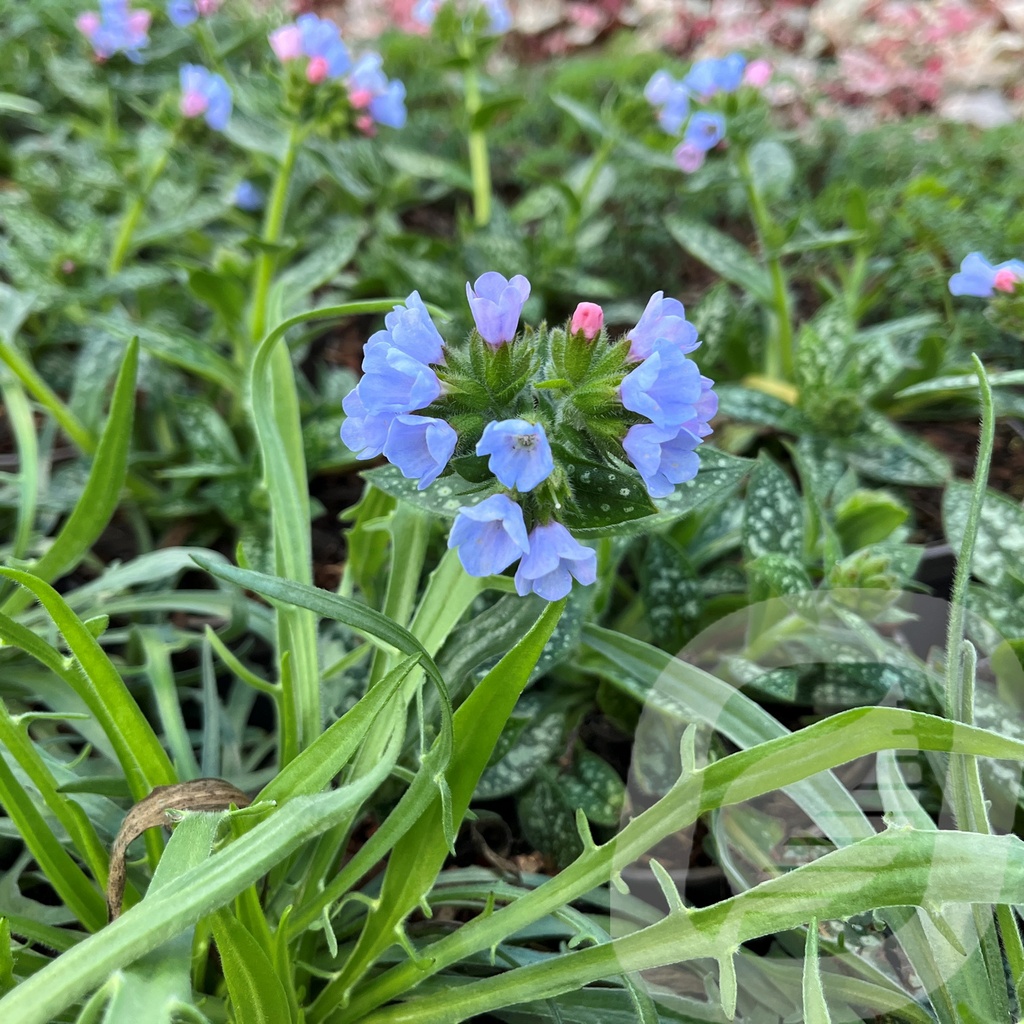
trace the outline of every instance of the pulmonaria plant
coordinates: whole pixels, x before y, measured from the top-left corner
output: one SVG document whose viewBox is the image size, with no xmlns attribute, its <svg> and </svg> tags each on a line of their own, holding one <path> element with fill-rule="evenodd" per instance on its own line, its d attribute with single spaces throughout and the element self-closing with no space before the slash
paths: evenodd
<svg viewBox="0 0 1024 1024">
<path fill-rule="evenodd" d="M 708 58 L 695 62 L 682 80 L 677 80 L 664 70 L 656 71 L 644 89 L 645 98 L 655 107 L 660 125 L 669 135 L 684 135 L 672 154 L 678 167 L 686 173 L 692 173 L 702 166 L 708 152 L 722 141 L 726 132 L 726 116 L 721 110 L 693 110 L 693 104 L 720 104 L 721 98 L 736 94 L 744 84 L 756 90 L 767 84 L 772 74 L 771 64 L 761 59 L 748 63 L 740 53 L 732 53 L 722 58 Z"/>
<path fill-rule="evenodd" d="M 375 52 L 364 54 L 354 64 L 336 23 L 313 14 L 302 14 L 294 23 L 280 27 L 270 34 L 269 41 L 274 53 L 291 74 L 288 82 L 289 96 L 293 106 L 300 107 L 311 98 L 318 100 L 317 109 L 326 112 L 324 120 L 333 126 L 342 128 L 351 125 L 366 135 L 374 135 L 378 124 L 396 128 L 402 128 L 406 122 L 405 89 L 403 82 L 388 79 L 382 70 L 382 58 Z M 337 94 L 329 92 L 332 86 L 340 87 Z M 318 94 L 310 98 L 310 86 Z M 327 95 L 318 95 L 324 89 L 329 90 Z"/>
<path fill-rule="evenodd" d="M 698 472 L 697 450 L 718 407 L 712 383 L 689 357 L 700 343 L 680 301 L 653 294 L 637 324 L 619 340 L 608 338 L 600 305 L 582 301 L 565 326 L 519 329 L 520 316 L 531 291 L 527 278 L 488 272 L 466 287 L 474 328 L 462 344 L 443 339 L 417 291 L 385 316 L 385 328 L 371 336 L 364 349 L 363 378 L 345 399 L 341 438 L 363 460 L 383 455 L 422 491 L 438 484 L 463 499 L 448 539 L 468 573 L 478 576 L 500 573 L 517 561 L 516 592 L 556 600 L 568 594 L 573 582 L 592 584 L 596 574 L 596 554 L 576 537 L 610 530 L 658 511 L 651 498 L 665 498 Z"/>
<path fill-rule="evenodd" d="M 149 44 L 148 33 L 151 21 L 151 13 L 143 9 L 130 9 L 127 0 L 100 0 L 99 11 L 87 11 L 77 16 L 76 25 L 91 45 L 97 59 L 106 60 L 121 51 L 134 63 L 141 63 L 142 58 L 139 51 Z"/>
</svg>

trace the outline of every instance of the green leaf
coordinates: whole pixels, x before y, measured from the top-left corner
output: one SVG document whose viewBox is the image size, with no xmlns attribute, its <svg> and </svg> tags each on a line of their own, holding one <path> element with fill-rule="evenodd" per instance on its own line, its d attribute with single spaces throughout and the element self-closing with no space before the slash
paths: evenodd
<svg viewBox="0 0 1024 1024">
<path fill-rule="evenodd" d="M 724 279 L 746 290 L 763 305 L 770 306 L 773 299 L 771 282 L 767 273 L 742 245 L 705 222 L 676 214 L 668 217 L 664 223 L 672 237 L 687 251 Z"/>
<path fill-rule="evenodd" d="M 214 853 L 209 859 L 181 875 L 125 913 L 96 935 L 84 940 L 0 999 L 0 1019 L 27 1024 L 47 1024 L 67 1007 L 104 982 L 113 971 L 135 961 L 188 928 L 238 895 L 299 847 L 353 814 L 384 780 L 390 767 L 386 762 L 359 781 L 326 794 L 294 799 L 240 838 Z"/>
<path fill-rule="evenodd" d="M 47 612 L 62 635 L 76 663 L 75 671 L 57 671 L 86 704 L 107 736 L 129 783 L 134 800 L 142 800 L 155 786 L 174 783 L 177 779 L 170 761 L 113 664 L 91 633 L 58 593 L 46 583 L 21 570 L 0 568 L 0 575 L 14 581 L 31 592 Z M 18 623 L 0 615 L 0 626 L 9 638 L 33 657 L 49 660 L 50 656 L 38 649 L 49 647 L 30 634 L 31 642 L 19 636 Z M 63 660 L 54 651 L 58 665 Z"/>
<path fill-rule="evenodd" d="M 462 164 L 437 155 L 438 154 L 391 144 L 381 146 L 381 155 L 397 170 L 415 177 L 443 183 L 449 186 L 465 191 L 472 191 L 472 180 Z"/>
<path fill-rule="evenodd" d="M 617 532 L 612 528 L 649 517 L 657 511 L 641 478 L 634 472 L 628 473 L 598 464 L 574 461 L 564 464 L 574 498 L 560 514 L 561 522 L 569 529 L 580 536 L 594 536 L 594 531 Z"/>
<path fill-rule="evenodd" d="M 575 809 L 557 771 L 547 766 L 541 766 L 528 787 L 521 793 L 517 802 L 517 811 L 525 838 L 538 849 L 554 859 L 559 868 L 563 868 L 574 861 L 583 852 L 583 844 L 576 826 Z"/>
<path fill-rule="evenodd" d="M 883 491 L 867 490 L 857 490 L 845 498 L 835 510 L 835 527 L 843 546 L 843 550 L 848 553 L 885 540 L 907 519 L 909 513 L 906 507 L 893 496 Z"/>
<path fill-rule="evenodd" d="M 882 482 L 918 486 L 941 486 L 950 476 L 951 470 L 947 458 L 924 441 L 900 429 L 880 415 L 867 412 L 855 431 L 847 437 L 835 439 L 836 448 L 844 453 L 851 465 L 864 475 Z"/>
<path fill-rule="evenodd" d="M 565 709 L 556 701 L 547 700 L 532 691 L 520 698 L 500 737 L 488 766 L 482 774 L 474 794 L 477 800 L 491 800 L 510 795 L 523 788 L 540 768 L 560 749 L 567 726 Z"/>
<path fill-rule="evenodd" d="M 767 202 L 771 203 L 785 197 L 791 189 L 796 175 L 796 166 L 789 149 L 776 139 L 767 138 L 759 141 L 751 148 L 748 155 L 752 177 L 758 190 Z"/>
<path fill-rule="evenodd" d="M 646 618 L 656 645 L 666 650 L 677 651 L 691 638 L 702 609 L 701 590 L 693 565 L 679 546 L 662 535 L 653 534 L 649 539 L 644 552 L 640 591 L 646 613 Z"/>
<path fill-rule="evenodd" d="M 221 910 L 212 917 L 212 927 L 235 1020 L 253 1024 L 289 1024 L 294 1018 L 290 1001 L 273 963 L 262 946 L 244 926 L 229 911 Z"/>
<path fill-rule="evenodd" d="M 115 385 L 109 416 L 99 441 L 85 488 L 80 499 L 43 557 L 31 567 L 33 575 L 45 582 L 53 581 L 76 567 L 108 524 L 118 504 L 127 469 L 134 413 L 136 377 L 138 361 L 138 342 L 133 340 L 128 346 Z M 18 590 L 0 608 L 0 612 L 14 616 L 32 601 L 25 590 Z"/>
<path fill-rule="evenodd" d="M 794 485 L 784 471 L 763 452 L 754 469 L 748 484 L 744 514 L 743 539 L 746 554 L 749 560 L 765 554 L 780 554 L 799 561 L 803 556 L 805 527 L 803 502 Z"/>
<path fill-rule="evenodd" d="M 523 639 L 487 674 L 456 712 L 453 755 L 447 773 L 452 818 L 457 825 L 463 819 L 474 791 L 498 741 L 500 735 L 565 606 L 563 601 L 549 604 Z M 336 1005 L 370 964 L 394 941 L 395 930 L 430 890 L 448 852 L 443 823 L 443 800 L 436 794 L 428 810 L 393 848 L 376 908 L 371 911 L 355 948 L 341 973 L 327 986 L 315 1005 L 320 1007 Z"/>
<path fill-rule="evenodd" d="M 750 600 L 752 604 L 787 595 L 807 593 L 813 589 L 809 576 L 801 561 L 773 551 L 749 560 L 746 565 L 750 590 Z"/>
<path fill-rule="evenodd" d="M 1024 573 L 1024 512 L 1018 503 L 991 489 L 987 489 L 981 511 L 977 538 L 970 567 L 972 575 L 993 587 L 1002 588 L 1015 578 L 1020 579 Z M 947 540 L 956 552 L 960 550 L 971 504 L 972 488 L 970 484 L 951 481 L 943 497 L 943 524 Z"/>
<path fill-rule="evenodd" d="M 275 283 L 274 288 L 279 291 L 282 299 L 282 307 L 286 312 L 296 308 L 301 300 L 319 288 L 330 283 L 352 260 L 366 231 L 366 223 L 357 219 L 334 219 L 324 226 L 323 236 L 327 240 L 304 258 L 282 272 Z"/>
<path fill-rule="evenodd" d="M 497 491 L 497 483 L 485 486 L 466 481 L 455 475 L 444 476 L 423 491 L 418 491 L 416 481 L 405 478 L 397 468 L 390 464 L 362 473 L 363 478 L 382 492 L 400 500 L 414 504 L 424 511 L 447 518 L 454 518 L 462 506 L 473 506 Z"/>
<path fill-rule="evenodd" d="M 555 93 L 550 96 L 553 103 L 575 120 L 578 124 L 602 138 L 614 137 L 616 133 L 604 124 L 597 112 L 564 94 Z"/>
<path fill-rule="evenodd" d="M 623 781 L 613 767 L 596 754 L 588 750 L 581 750 L 570 768 L 559 780 L 571 807 L 583 810 L 589 820 L 597 825 L 613 827 L 619 824 L 624 804 L 625 788 Z"/>
<path fill-rule="evenodd" d="M 8 92 L 0 92 L 0 113 L 20 113 L 32 115 L 37 115 L 43 112 L 44 108 L 37 101 Z"/>
<path fill-rule="evenodd" d="M 472 116 L 470 126 L 470 131 L 486 131 L 501 115 L 517 109 L 524 103 L 524 97 L 520 94 L 516 94 L 492 99 L 484 102 Z"/>
<path fill-rule="evenodd" d="M 734 384 L 716 385 L 715 391 L 719 398 L 719 413 L 731 419 L 785 430 L 791 428 L 798 415 L 797 410 L 781 399 L 757 389 Z"/>
</svg>

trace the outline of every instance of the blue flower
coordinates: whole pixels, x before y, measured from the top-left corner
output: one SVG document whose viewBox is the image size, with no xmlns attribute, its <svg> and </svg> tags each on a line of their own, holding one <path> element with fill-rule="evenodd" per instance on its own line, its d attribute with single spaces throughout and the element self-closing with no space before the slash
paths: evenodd
<svg viewBox="0 0 1024 1024">
<path fill-rule="evenodd" d="M 685 354 L 700 346 L 696 327 L 686 319 L 684 305 L 674 298 L 665 299 L 663 291 L 659 291 L 652 295 L 638 323 L 625 337 L 631 342 L 629 357 L 634 360 L 645 360 L 652 352 L 657 341 L 665 339 Z"/>
<path fill-rule="evenodd" d="M 596 577 L 596 552 L 580 544 L 562 524 L 552 522 L 534 527 L 529 536 L 529 551 L 522 559 L 515 575 L 515 584 L 518 595 L 524 596 L 532 592 L 549 601 L 559 600 L 570 592 L 573 577 L 584 586 L 594 584 Z"/>
<path fill-rule="evenodd" d="M 360 384 L 361 399 L 367 411 L 374 414 L 388 413 L 403 414 L 423 409 L 442 394 L 441 383 L 434 370 L 394 346 L 387 344 L 372 344 L 375 338 L 387 332 L 378 332 L 366 346 L 363 362 L 364 376 Z"/>
<path fill-rule="evenodd" d="M 239 209 L 250 212 L 258 211 L 263 208 L 265 200 L 264 194 L 255 184 L 247 180 L 241 180 L 236 187 L 233 198 L 233 204 Z"/>
<path fill-rule="evenodd" d="M 199 15 L 193 0 L 169 0 L 167 7 L 167 14 L 172 23 L 178 27 L 187 27 L 196 21 Z"/>
<path fill-rule="evenodd" d="M 342 406 L 347 416 L 341 427 L 341 438 L 350 449 L 355 452 L 358 459 L 370 459 L 379 456 L 383 451 L 387 440 L 388 432 L 394 417 L 389 414 L 372 414 L 367 411 L 358 385 L 343 398 Z"/>
<path fill-rule="evenodd" d="M 646 417 L 662 429 L 674 429 L 695 416 L 694 405 L 702 396 L 701 377 L 697 365 L 669 342 L 659 339 L 650 355 L 624 378 L 620 387 L 620 397 L 624 407 Z"/>
<path fill-rule="evenodd" d="M 367 345 L 367 349 L 383 340 L 425 364 L 443 362 L 444 342 L 417 291 L 413 291 L 407 298 L 404 305 L 397 305 L 385 317 L 386 331 L 374 333 Z"/>
<path fill-rule="evenodd" d="M 366 109 L 373 121 L 395 128 L 402 128 L 406 122 L 405 93 L 404 83 L 396 80 L 389 81 L 381 69 L 382 59 L 378 53 L 367 53 L 360 57 L 353 68 L 348 80 L 349 97 L 353 107 L 359 110 Z"/>
<path fill-rule="evenodd" d="M 445 421 L 437 418 L 411 415 L 398 415 L 392 423 L 383 450 L 387 459 L 399 469 L 405 477 L 419 480 L 418 489 L 423 490 L 433 482 L 446 466 L 454 452 L 458 439 L 456 431 Z"/>
<path fill-rule="evenodd" d="M 487 423 L 476 449 L 478 455 L 489 455 L 489 468 L 504 486 L 522 491 L 529 491 L 548 478 L 554 469 L 554 464 L 551 449 L 542 426 L 522 419 L 501 420 Z"/>
<path fill-rule="evenodd" d="M 435 20 L 439 8 L 440 8 L 442 0 L 417 0 L 413 7 L 411 14 L 413 20 L 425 26 L 431 26 Z"/>
<path fill-rule="evenodd" d="M 740 86 L 746 63 L 745 57 L 738 53 L 733 53 L 724 58 L 708 58 L 695 62 L 684 79 L 684 84 L 696 95 L 703 99 L 708 99 L 719 91 L 733 92 Z"/>
<path fill-rule="evenodd" d="M 719 143 L 725 135 L 725 118 L 720 114 L 701 111 L 693 115 L 684 134 L 684 143 L 706 152 Z"/>
<path fill-rule="evenodd" d="M 980 252 L 972 252 L 965 257 L 961 264 L 960 271 L 952 276 L 949 281 L 949 291 L 956 296 L 991 297 L 996 290 L 1007 292 L 1012 292 L 1017 281 L 1024 281 L 1024 264 L 1019 260 L 1010 260 L 994 266 L 985 259 Z"/>
<path fill-rule="evenodd" d="M 303 52 L 310 60 L 310 64 L 307 68 L 307 78 L 313 82 L 319 82 L 326 78 L 336 79 L 341 77 L 349 70 L 351 63 L 348 51 L 342 39 L 338 26 L 330 19 L 322 19 L 314 14 L 304 14 L 295 19 L 301 35 Z"/>
<path fill-rule="evenodd" d="M 699 459 L 694 449 L 701 443 L 701 438 L 683 427 L 663 428 L 652 423 L 635 425 L 630 427 L 622 443 L 627 455 L 642 477 L 651 496 L 655 498 L 664 498 L 671 494 L 675 486 L 695 477 L 699 468 Z"/>
<path fill-rule="evenodd" d="M 468 281 L 466 287 L 467 297 L 478 332 L 487 343 L 495 347 L 513 339 L 516 333 L 522 309 L 530 294 L 531 288 L 529 281 L 522 275 L 516 275 L 510 281 L 498 272 L 487 272 L 479 277 L 471 288 Z"/>
<path fill-rule="evenodd" d="M 466 571 L 473 576 L 482 577 L 501 572 L 522 555 L 529 551 L 529 542 L 522 511 L 518 505 L 505 495 L 497 494 L 485 499 L 475 506 L 461 508 L 449 535 L 448 548 L 459 548 L 459 558 Z"/>
<path fill-rule="evenodd" d="M 209 127 L 219 131 L 225 128 L 231 115 L 232 105 L 232 96 L 230 88 L 223 77 L 199 65 L 182 65 L 179 72 L 181 90 L 180 111 L 187 118 L 204 117 Z"/>
<path fill-rule="evenodd" d="M 658 109 L 658 119 L 663 130 L 670 134 L 677 134 L 689 113 L 690 94 L 684 84 L 673 79 L 666 71 L 660 70 L 654 74 L 645 87 L 644 94 L 650 103 Z"/>
</svg>

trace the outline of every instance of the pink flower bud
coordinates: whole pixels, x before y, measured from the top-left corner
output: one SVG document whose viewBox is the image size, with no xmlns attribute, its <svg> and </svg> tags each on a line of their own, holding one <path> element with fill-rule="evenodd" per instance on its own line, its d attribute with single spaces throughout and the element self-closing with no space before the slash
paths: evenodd
<svg viewBox="0 0 1024 1024">
<path fill-rule="evenodd" d="M 100 27 L 101 22 L 99 16 L 96 12 L 89 11 L 81 14 L 77 17 L 75 22 L 76 26 L 87 39 L 91 40 L 92 37 Z"/>
<path fill-rule="evenodd" d="M 1014 271 L 1008 268 L 998 270 L 993 279 L 993 289 L 1004 292 L 1012 293 L 1015 289 L 1018 279 Z"/>
<path fill-rule="evenodd" d="M 376 135 L 376 127 L 372 116 L 368 114 L 362 114 L 357 118 L 355 123 L 358 130 L 364 134 L 371 137 Z"/>
<path fill-rule="evenodd" d="M 221 0 L 195 0 L 196 11 L 202 16 L 207 17 L 215 13 L 220 6 Z"/>
<path fill-rule="evenodd" d="M 684 173 L 692 173 L 698 170 L 703 164 L 705 160 L 705 152 L 693 143 L 683 142 L 676 147 L 673 153 L 673 157 L 677 165 Z"/>
<path fill-rule="evenodd" d="M 74 273 L 77 268 L 75 262 L 70 259 L 65 259 L 61 265 L 61 270 L 63 274 L 68 275 Z"/>
<path fill-rule="evenodd" d="M 144 36 L 148 31 L 151 23 L 152 15 L 148 10 L 140 9 L 130 11 L 128 19 L 128 26 L 130 34 L 135 37 Z"/>
<path fill-rule="evenodd" d="M 604 315 L 601 305 L 590 302 L 580 302 L 576 308 L 572 317 L 570 329 L 573 334 L 581 332 L 588 341 L 592 341 L 599 333 L 603 327 Z"/>
<path fill-rule="evenodd" d="M 318 56 L 310 59 L 306 69 L 306 78 L 312 84 L 318 84 L 325 80 L 328 74 L 328 61 L 323 57 Z"/>
<path fill-rule="evenodd" d="M 764 59 L 756 59 L 748 64 L 745 70 L 743 78 L 744 83 L 756 88 L 763 88 L 770 80 L 774 70 L 772 64 L 768 61 Z"/>
<path fill-rule="evenodd" d="M 368 107 L 373 98 L 373 94 L 369 89 L 363 88 L 356 88 L 349 92 L 349 99 L 352 105 L 356 109 L 362 109 Z"/>
<path fill-rule="evenodd" d="M 208 98 L 201 93 L 194 91 L 184 92 L 181 98 L 180 105 L 180 109 L 183 116 L 187 118 L 195 118 L 200 116 L 205 113 L 208 107 Z"/>
<path fill-rule="evenodd" d="M 269 37 L 270 45 L 278 59 L 284 62 L 302 57 L 302 38 L 300 29 L 295 25 L 286 25 L 272 32 Z"/>
</svg>

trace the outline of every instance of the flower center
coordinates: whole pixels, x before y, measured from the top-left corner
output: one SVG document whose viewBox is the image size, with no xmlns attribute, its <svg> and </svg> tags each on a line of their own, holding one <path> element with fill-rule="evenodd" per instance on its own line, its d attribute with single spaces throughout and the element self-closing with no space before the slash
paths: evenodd
<svg viewBox="0 0 1024 1024">
<path fill-rule="evenodd" d="M 514 439 L 514 447 L 517 449 L 532 449 L 535 445 L 537 438 L 536 434 L 524 434 L 516 435 Z"/>
</svg>

